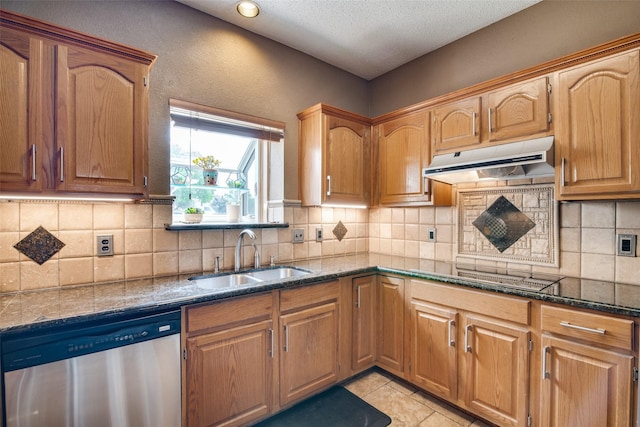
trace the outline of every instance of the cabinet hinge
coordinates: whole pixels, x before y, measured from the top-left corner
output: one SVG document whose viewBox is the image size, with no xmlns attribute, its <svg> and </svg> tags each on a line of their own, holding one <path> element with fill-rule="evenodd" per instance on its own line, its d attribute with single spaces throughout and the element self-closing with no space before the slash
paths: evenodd
<svg viewBox="0 0 640 427">
<path fill-rule="evenodd" d="M 633 381 L 636 382 L 638 381 L 639 373 L 638 369 L 637 367 L 633 367 L 633 373 L 632 371 Z"/>
<path fill-rule="evenodd" d="M 527 417 L 527 426 L 530 427 L 531 427 L 532 423 L 532 418 L 530 414 L 528 414 Z"/>
<path fill-rule="evenodd" d="M 183 359 L 186 360 L 187 360 L 187 350 L 185 347 L 183 350 Z"/>
<path fill-rule="evenodd" d="M 549 124 L 552 123 L 552 115 L 550 112 L 548 115 L 548 122 Z"/>
<path fill-rule="evenodd" d="M 529 340 L 529 351 L 532 352 L 533 350 L 533 345 L 534 347 L 533 340 Z"/>
<path fill-rule="evenodd" d="M 547 89 L 548 94 L 551 94 L 552 92 L 552 85 L 549 83 L 548 82 Z"/>
</svg>

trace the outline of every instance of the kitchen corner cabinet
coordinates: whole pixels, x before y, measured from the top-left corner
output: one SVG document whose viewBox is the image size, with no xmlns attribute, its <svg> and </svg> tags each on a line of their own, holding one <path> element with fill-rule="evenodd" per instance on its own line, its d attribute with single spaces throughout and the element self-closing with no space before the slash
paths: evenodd
<svg viewBox="0 0 640 427">
<path fill-rule="evenodd" d="M 405 332 L 405 304 L 404 300 L 405 294 L 405 282 L 402 278 L 383 276 L 379 276 L 378 283 L 378 319 L 377 328 L 378 332 L 377 337 L 377 364 L 384 369 L 400 377 L 404 378 L 405 374 L 404 364 Z"/>
<path fill-rule="evenodd" d="M 451 185 L 423 178 L 422 173 L 423 168 L 427 167 L 430 160 L 429 133 L 429 111 L 421 111 L 376 124 L 375 129 L 376 141 L 375 160 L 377 176 L 374 180 L 376 188 L 377 204 L 384 206 L 421 205 L 450 206 L 453 202 Z"/>
<path fill-rule="evenodd" d="M 556 177 L 558 198 L 566 200 L 610 198 L 616 196 L 623 198 L 640 198 L 640 77 L 639 52 L 636 50 L 583 64 L 558 72 L 558 90 L 559 94 L 556 147 Z"/>
<path fill-rule="evenodd" d="M 629 319 L 616 318 L 579 311 L 543 305 L 541 311 L 542 346 L 540 399 L 541 426 L 622 427 L 632 425 L 635 401 L 633 390 L 634 380 L 633 369 L 635 365 L 633 352 L 634 332 L 634 322 Z"/>
<path fill-rule="evenodd" d="M 146 194 L 148 123 L 148 75 L 155 56 L 141 51 L 1 10 L 2 25 L 0 29 L 0 72 L 9 82 L 0 99 L 3 149 L 0 155 L 0 190 L 16 192 L 44 192 L 125 194 L 140 198 Z"/>
<path fill-rule="evenodd" d="M 275 346 L 273 317 L 274 303 L 277 293 L 267 293 L 258 295 L 185 308 L 183 314 L 185 334 L 186 359 L 183 364 L 183 425 L 194 426 L 240 426 L 265 417 L 274 410 L 273 396 L 275 391 L 273 379 L 278 356 Z"/>
<path fill-rule="evenodd" d="M 287 406 L 337 382 L 339 377 L 338 361 L 339 323 L 340 307 L 339 300 L 340 290 L 338 280 L 327 283 L 280 291 L 280 347 L 281 351 L 280 364 L 280 406 Z"/>
<path fill-rule="evenodd" d="M 352 339 L 351 368 L 354 373 L 360 372 L 374 365 L 376 356 L 376 307 L 377 281 L 376 276 L 366 276 L 352 279 Z"/>
<path fill-rule="evenodd" d="M 474 97 L 457 101 L 434 108 L 433 112 L 432 127 L 433 146 L 434 154 L 463 147 L 470 147 L 481 143 L 481 118 L 482 97 Z"/>
<path fill-rule="evenodd" d="M 410 284 L 410 350 L 409 379 L 415 384 L 457 405 L 501 426 L 527 426 L 528 416 L 530 331 L 528 327 L 529 319 L 529 301 L 496 295 L 424 281 L 412 280 Z"/>
<path fill-rule="evenodd" d="M 300 197 L 303 206 L 318 206 L 324 204 L 370 205 L 370 142 L 371 122 L 368 118 L 323 104 L 318 104 L 299 113 L 299 179 Z"/>
</svg>

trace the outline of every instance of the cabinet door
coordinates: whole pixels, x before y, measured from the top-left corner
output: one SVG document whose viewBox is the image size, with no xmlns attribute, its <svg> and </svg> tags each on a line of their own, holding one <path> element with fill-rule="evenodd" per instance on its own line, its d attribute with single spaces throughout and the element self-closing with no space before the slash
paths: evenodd
<svg viewBox="0 0 640 427">
<path fill-rule="evenodd" d="M 338 377 L 338 306 L 336 301 L 318 306 L 293 312 L 280 317 L 282 336 L 281 334 L 280 393 L 280 404 L 284 406 L 309 395 L 318 390 L 335 383 Z"/>
<path fill-rule="evenodd" d="M 383 205 L 400 205 L 415 202 L 430 202 L 431 198 L 430 189 L 430 182 L 422 177 L 422 169 L 428 165 L 429 156 L 428 135 L 429 131 L 428 126 L 429 112 L 421 112 L 378 125 L 378 153 L 379 177 L 378 181 L 379 191 L 379 202 Z"/>
<path fill-rule="evenodd" d="M 542 359 L 541 400 L 541 426 L 558 427 L 620 427 L 631 426 L 632 411 L 632 377 L 633 357 L 623 354 L 542 334 Z"/>
<path fill-rule="evenodd" d="M 363 370 L 372 366 L 375 360 L 376 326 L 376 276 L 359 277 L 353 280 L 353 291 L 352 298 L 353 302 L 352 319 L 352 359 L 351 366 L 354 372 L 358 372 Z"/>
<path fill-rule="evenodd" d="M 343 202 L 365 205 L 369 205 L 369 141 L 370 125 L 356 122 L 324 114 L 326 134 L 325 163 L 324 197 L 324 202 L 332 203 Z"/>
<path fill-rule="evenodd" d="M 638 50 L 589 63 L 559 73 L 559 117 L 557 121 L 558 134 L 556 151 L 560 158 L 556 162 L 561 168 L 556 177 L 558 185 L 557 193 L 562 197 L 570 198 L 575 196 L 626 193 L 640 190 L 640 71 Z"/>
<path fill-rule="evenodd" d="M 456 310 L 437 307 L 415 300 L 411 303 L 411 369 L 410 378 L 413 383 L 444 397 L 453 400 L 457 399 L 458 372 L 456 338 L 456 328 L 458 324 L 458 314 Z"/>
<path fill-rule="evenodd" d="M 481 142 L 481 120 L 480 118 L 482 102 L 480 97 L 475 97 L 458 101 L 438 107 L 433 110 L 433 118 L 432 129 L 433 147 L 434 153 L 438 153 L 460 148 L 476 145 Z"/>
<path fill-rule="evenodd" d="M 506 88 L 488 93 L 487 98 L 487 116 L 486 114 L 488 137 L 488 141 L 498 141 L 516 137 L 527 136 L 547 132 L 550 126 L 548 94 L 550 90 L 547 77 L 543 77 L 534 80 L 510 86 Z"/>
<path fill-rule="evenodd" d="M 404 291 L 404 279 L 381 276 L 378 288 L 378 330 L 377 359 L 379 364 L 391 372 L 399 376 L 404 376 Z"/>
<path fill-rule="evenodd" d="M 460 351 L 464 354 L 464 372 L 460 379 L 466 405 L 488 420 L 504 426 L 526 426 L 529 404 L 529 330 L 518 327 L 470 315 L 465 319 L 463 344 Z"/>
<path fill-rule="evenodd" d="M 268 415 L 272 409 L 273 347 L 273 330 L 271 321 L 265 321 L 187 339 L 187 366 L 186 370 L 187 392 L 187 425 L 192 426 L 238 426 Z"/>
<path fill-rule="evenodd" d="M 145 193 L 147 121 L 147 108 L 146 65 L 76 47 L 59 45 L 57 49 L 56 137 L 58 160 L 57 189 L 65 191 L 140 194 Z"/>
<path fill-rule="evenodd" d="M 52 71 L 52 52 L 43 40 L 0 26 L 0 86 L 3 92 L 0 101 L 0 191 L 40 191 L 46 184 L 48 171 L 43 170 L 43 166 L 50 166 L 42 159 L 48 156 L 52 137 L 51 117 L 53 117 L 51 97 L 53 92 L 51 79 Z"/>
</svg>

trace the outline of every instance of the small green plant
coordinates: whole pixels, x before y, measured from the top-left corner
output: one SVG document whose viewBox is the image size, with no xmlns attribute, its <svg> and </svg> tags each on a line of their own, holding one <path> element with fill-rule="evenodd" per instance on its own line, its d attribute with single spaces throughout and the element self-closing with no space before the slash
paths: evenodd
<svg viewBox="0 0 640 427">
<path fill-rule="evenodd" d="M 209 156 L 201 156 L 196 158 L 192 161 L 195 165 L 200 167 L 204 169 L 214 169 L 218 167 L 221 163 L 221 161 L 215 158 L 215 157 L 211 155 Z"/>
<path fill-rule="evenodd" d="M 203 214 L 204 212 L 204 210 L 200 208 L 193 207 L 189 207 L 185 209 L 185 213 L 190 214 Z"/>
</svg>

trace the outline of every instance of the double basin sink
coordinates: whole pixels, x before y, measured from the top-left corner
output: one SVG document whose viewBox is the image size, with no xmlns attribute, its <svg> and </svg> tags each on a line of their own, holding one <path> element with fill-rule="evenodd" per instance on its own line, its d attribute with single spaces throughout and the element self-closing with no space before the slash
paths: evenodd
<svg viewBox="0 0 640 427">
<path fill-rule="evenodd" d="M 188 279 L 194 281 L 196 286 L 206 289 L 218 289 L 253 284 L 257 284 L 264 282 L 303 276 L 310 274 L 311 271 L 302 269 L 295 267 L 289 267 L 281 266 L 236 273 L 226 273 L 209 275 L 195 276 Z"/>
</svg>

